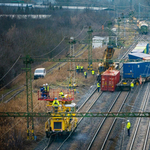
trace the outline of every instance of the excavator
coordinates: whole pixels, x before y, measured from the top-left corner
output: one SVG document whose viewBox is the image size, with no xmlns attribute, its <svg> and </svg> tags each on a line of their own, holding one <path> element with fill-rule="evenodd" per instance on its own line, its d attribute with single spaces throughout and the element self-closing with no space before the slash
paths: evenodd
<svg viewBox="0 0 150 150">
<path fill-rule="evenodd" d="M 115 50 L 113 47 L 114 46 L 107 46 L 107 47 L 104 52 L 103 57 L 103 62 L 99 63 L 98 68 L 97 80 L 100 84 L 101 80 L 101 74 L 109 68 L 114 69 L 118 69 L 119 67 L 119 63 L 115 62 L 114 62 L 110 59 L 113 57 Z"/>
</svg>

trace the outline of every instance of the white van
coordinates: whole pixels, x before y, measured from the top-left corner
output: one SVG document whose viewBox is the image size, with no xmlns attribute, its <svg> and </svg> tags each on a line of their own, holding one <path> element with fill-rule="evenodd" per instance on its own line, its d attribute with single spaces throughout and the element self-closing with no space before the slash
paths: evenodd
<svg viewBox="0 0 150 150">
<path fill-rule="evenodd" d="M 46 73 L 46 72 L 45 68 L 37 68 L 34 73 L 34 79 L 43 78 L 45 77 Z"/>
</svg>

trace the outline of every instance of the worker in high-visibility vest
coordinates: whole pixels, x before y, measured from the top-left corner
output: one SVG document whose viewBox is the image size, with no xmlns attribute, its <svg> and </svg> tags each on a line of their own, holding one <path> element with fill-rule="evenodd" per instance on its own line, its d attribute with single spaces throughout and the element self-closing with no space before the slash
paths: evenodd
<svg viewBox="0 0 150 150">
<path fill-rule="evenodd" d="M 79 65 L 77 65 L 76 68 L 76 72 L 79 73 Z"/>
<path fill-rule="evenodd" d="M 131 86 L 131 90 L 135 89 L 134 88 L 134 83 L 132 81 L 130 85 Z"/>
<path fill-rule="evenodd" d="M 46 84 L 46 94 L 48 98 L 49 96 L 49 90 L 50 88 L 47 82 Z"/>
<path fill-rule="evenodd" d="M 80 67 L 81 71 L 82 73 L 83 71 L 83 66 Z"/>
<path fill-rule="evenodd" d="M 46 87 L 45 83 L 44 85 L 43 83 L 43 89 L 42 94 L 44 98 L 47 98 Z"/>
<path fill-rule="evenodd" d="M 79 66 L 79 73 L 81 71 L 80 68 L 81 69 L 80 65 L 77 66 Z"/>
<path fill-rule="evenodd" d="M 60 104 L 58 100 L 56 99 L 58 98 L 55 98 L 52 104 L 53 108 L 54 106 L 54 111 L 57 112 L 58 110 L 58 108 Z"/>
<path fill-rule="evenodd" d="M 100 90 L 100 83 L 98 81 L 97 85 L 98 93 Z"/>
<path fill-rule="evenodd" d="M 61 92 L 59 94 L 60 97 L 64 98 L 64 94 L 61 89 Z"/>
<path fill-rule="evenodd" d="M 94 77 L 95 72 L 96 71 L 92 70 L 92 74 Z"/>
<path fill-rule="evenodd" d="M 84 74 L 86 80 L 87 77 L 87 72 L 85 70 Z"/>
<path fill-rule="evenodd" d="M 126 127 L 128 132 L 128 136 L 130 136 L 130 132 L 131 124 L 129 120 L 127 120 L 127 124 Z"/>
</svg>

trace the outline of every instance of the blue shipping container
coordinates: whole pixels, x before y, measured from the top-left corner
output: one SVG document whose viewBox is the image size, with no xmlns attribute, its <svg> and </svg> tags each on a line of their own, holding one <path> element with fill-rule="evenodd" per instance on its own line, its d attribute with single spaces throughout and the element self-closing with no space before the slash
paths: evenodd
<svg viewBox="0 0 150 150">
<path fill-rule="evenodd" d="M 128 56 L 129 59 L 139 59 L 140 60 L 141 59 L 142 61 L 143 58 L 150 57 L 150 55 L 149 54 L 141 53 L 129 53 Z"/>
<path fill-rule="evenodd" d="M 130 78 L 135 79 L 140 77 L 141 74 L 141 77 L 146 77 L 150 76 L 150 62 L 127 62 L 129 63 L 124 63 L 123 66 L 123 78 Z"/>
</svg>

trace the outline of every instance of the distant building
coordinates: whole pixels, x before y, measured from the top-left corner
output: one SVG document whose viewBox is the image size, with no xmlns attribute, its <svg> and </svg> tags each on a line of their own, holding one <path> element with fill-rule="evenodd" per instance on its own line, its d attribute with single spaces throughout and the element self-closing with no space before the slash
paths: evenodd
<svg viewBox="0 0 150 150">
<path fill-rule="evenodd" d="M 92 49 L 101 47 L 105 44 L 103 43 L 108 43 L 105 41 L 109 40 L 104 37 L 96 36 L 95 35 L 92 39 L 92 46 L 94 48 Z"/>
<path fill-rule="evenodd" d="M 102 30 L 99 32 L 94 34 L 93 32 L 92 45 L 93 49 L 96 48 L 102 47 L 102 46 L 106 45 L 110 45 L 117 46 L 117 35 L 113 32 L 115 31 L 113 31 L 108 28 L 107 28 L 103 30 Z"/>
</svg>

